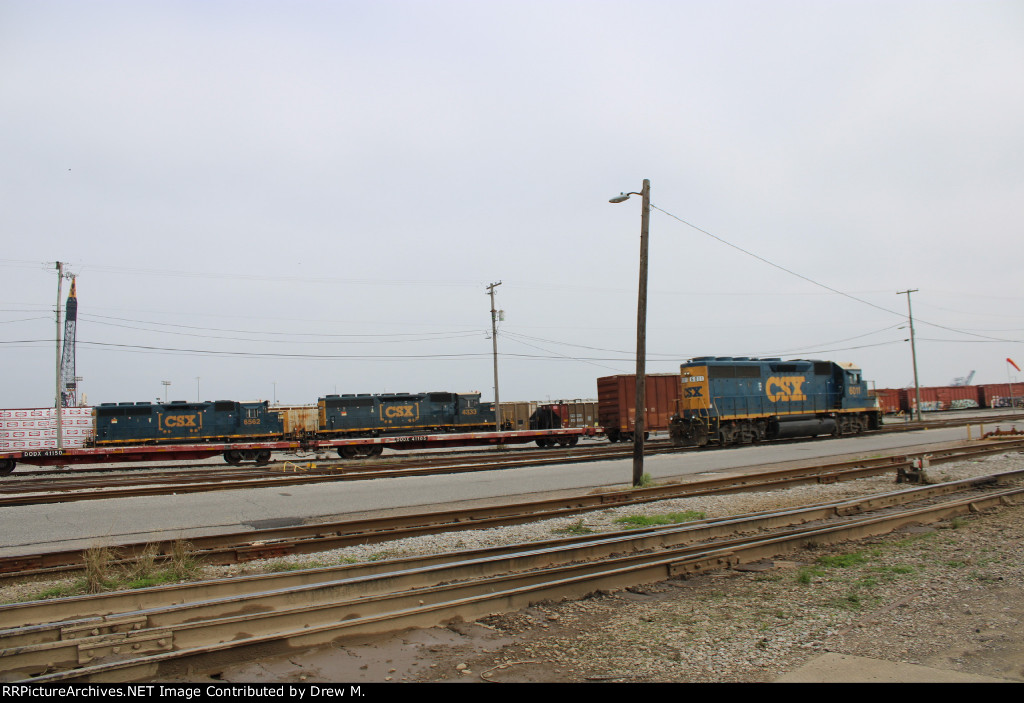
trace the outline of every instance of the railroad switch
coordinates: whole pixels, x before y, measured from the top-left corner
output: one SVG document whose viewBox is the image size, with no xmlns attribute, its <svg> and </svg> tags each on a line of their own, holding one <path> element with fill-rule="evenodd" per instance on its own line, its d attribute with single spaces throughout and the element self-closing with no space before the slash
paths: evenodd
<svg viewBox="0 0 1024 703">
<path fill-rule="evenodd" d="M 929 476 L 927 470 L 930 465 L 930 456 L 927 455 L 913 460 L 911 468 L 899 468 L 897 475 L 897 483 L 913 483 L 927 485 L 934 483 Z"/>
</svg>

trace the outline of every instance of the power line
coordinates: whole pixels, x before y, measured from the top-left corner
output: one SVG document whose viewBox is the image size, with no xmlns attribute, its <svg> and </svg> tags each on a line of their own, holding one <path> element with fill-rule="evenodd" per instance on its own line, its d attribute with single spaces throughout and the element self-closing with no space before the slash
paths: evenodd
<svg viewBox="0 0 1024 703">
<path fill-rule="evenodd" d="M 719 242 L 773 267 L 807 282 L 847 298 L 879 310 L 902 317 L 902 313 L 883 307 L 821 283 L 751 252 L 709 232 L 651 203 L 651 207 Z M 1013 342 L 1018 340 L 996 339 L 918 319 L 919 323 L 929 325 L 957 333 L 1005 342 Z"/>
</svg>

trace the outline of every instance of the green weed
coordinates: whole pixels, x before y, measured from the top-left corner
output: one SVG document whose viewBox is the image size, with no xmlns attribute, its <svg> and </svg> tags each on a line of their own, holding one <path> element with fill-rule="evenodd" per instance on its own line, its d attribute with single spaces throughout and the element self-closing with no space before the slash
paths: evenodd
<svg viewBox="0 0 1024 703">
<path fill-rule="evenodd" d="M 623 524 L 630 528 L 648 527 L 653 526 L 675 524 L 703 519 L 706 517 L 705 513 L 697 511 L 684 511 L 650 516 L 636 515 L 620 517 L 615 520 L 616 523 Z"/>
<path fill-rule="evenodd" d="M 583 519 L 580 519 L 566 527 L 553 530 L 553 534 L 579 535 L 592 534 L 594 531 L 584 525 Z"/>
</svg>

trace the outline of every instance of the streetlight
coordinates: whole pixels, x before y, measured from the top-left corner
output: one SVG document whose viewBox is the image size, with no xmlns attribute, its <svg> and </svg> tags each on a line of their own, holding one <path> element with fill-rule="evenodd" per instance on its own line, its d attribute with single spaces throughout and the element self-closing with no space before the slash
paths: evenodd
<svg viewBox="0 0 1024 703">
<path fill-rule="evenodd" d="M 643 473 L 643 462 L 645 419 L 645 367 L 648 250 L 648 237 L 650 213 L 650 180 L 644 179 L 641 192 L 622 193 L 610 199 L 609 203 L 620 203 L 628 200 L 630 195 L 642 195 L 642 212 L 637 326 L 636 381 L 636 400 L 634 430 L 633 475 L 633 486 L 640 486 Z"/>
<path fill-rule="evenodd" d="M 162 384 L 165 388 L 165 396 L 164 400 L 165 404 L 167 403 L 168 395 L 168 389 L 172 382 L 165 380 L 161 382 Z"/>
<path fill-rule="evenodd" d="M 196 377 L 197 385 L 197 403 L 201 402 L 200 401 L 200 378 L 202 377 Z"/>
</svg>

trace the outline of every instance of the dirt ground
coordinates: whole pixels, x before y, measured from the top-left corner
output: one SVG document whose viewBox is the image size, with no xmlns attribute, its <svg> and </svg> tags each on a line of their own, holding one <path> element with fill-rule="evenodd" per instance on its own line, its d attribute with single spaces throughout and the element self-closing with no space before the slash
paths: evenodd
<svg viewBox="0 0 1024 703">
<path fill-rule="evenodd" d="M 313 651 L 243 663 L 195 674 L 193 680 L 253 682 L 771 682 L 826 653 L 846 654 L 1016 682 L 1024 682 L 1024 506 L 1005 506 L 996 511 L 823 550 L 809 550 L 739 570 L 729 570 L 607 593 L 594 593 L 580 600 L 537 604 L 527 610 L 359 641 L 341 642 Z"/>
</svg>

